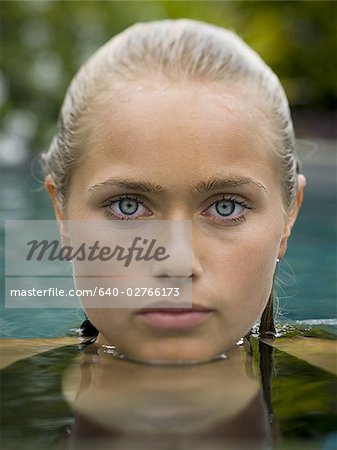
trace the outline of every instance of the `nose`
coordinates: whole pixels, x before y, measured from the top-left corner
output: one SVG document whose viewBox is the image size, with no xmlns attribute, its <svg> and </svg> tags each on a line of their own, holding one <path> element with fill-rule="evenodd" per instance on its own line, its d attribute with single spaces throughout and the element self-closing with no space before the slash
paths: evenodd
<svg viewBox="0 0 337 450">
<path fill-rule="evenodd" d="M 173 245 L 169 245 L 168 254 L 169 252 L 169 257 L 163 261 L 154 261 L 152 268 L 152 275 L 156 277 L 192 277 L 192 261 L 191 248 L 187 247 L 189 246 L 180 244 L 179 246 Z"/>
<path fill-rule="evenodd" d="M 202 270 L 200 263 L 196 257 L 192 253 L 191 258 L 187 259 L 186 254 L 182 254 L 177 253 L 174 258 L 170 258 L 158 264 L 155 262 L 152 268 L 152 275 L 155 277 L 170 277 L 193 278 L 197 278 L 201 276 Z"/>
<path fill-rule="evenodd" d="M 200 277 L 202 272 L 201 264 L 193 250 L 192 243 L 192 235 L 191 222 L 186 224 L 182 223 L 174 223 L 174 225 L 167 234 L 165 240 L 165 245 L 169 256 L 167 259 L 160 261 L 155 260 L 152 265 L 152 276 L 157 277 L 178 277 L 185 278 Z"/>
</svg>

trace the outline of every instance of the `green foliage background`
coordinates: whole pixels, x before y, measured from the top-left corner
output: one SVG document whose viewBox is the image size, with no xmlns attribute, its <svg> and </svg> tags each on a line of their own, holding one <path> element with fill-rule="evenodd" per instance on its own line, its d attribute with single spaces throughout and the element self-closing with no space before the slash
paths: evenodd
<svg viewBox="0 0 337 450">
<path fill-rule="evenodd" d="M 235 30 L 240 35 L 259 53 L 280 77 L 294 110 L 314 110 L 319 113 L 334 110 L 337 102 L 335 85 L 337 77 L 336 68 L 336 34 L 337 2 L 331 1 L 130 1 L 1 1 L 1 61 L 0 84 L 1 121 L 4 134 L 17 134 L 23 138 L 30 149 L 37 151 L 45 149 L 55 131 L 57 116 L 67 86 L 82 62 L 101 45 L 114 35 L 135 22 L 159 19 L 187 17 L 206 21 Z"/>
</svg>

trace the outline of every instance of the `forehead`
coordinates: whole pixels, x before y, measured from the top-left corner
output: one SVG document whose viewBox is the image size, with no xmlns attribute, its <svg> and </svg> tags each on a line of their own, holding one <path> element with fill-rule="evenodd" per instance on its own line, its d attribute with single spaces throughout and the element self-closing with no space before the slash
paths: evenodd
<svg viewBox="0 0 337 450">
<path fill-rule="evenodd" d="M 244 171 L 267 172 L 274 177 L 277 172 L 273 156 L 271 134 L 265 117 L 255 105 L 256 100 L 249 95 L 248 90 L 237 86 L 225 87 L 219 84 L 184 83 L 178 84 L 162 83 L 146 81 L 123 86 L 106 95 L 106 98 L 93 108 L 87 123 L 81 161 L 82 171 L 87 167 L 91 176 L 95 170 L 100 171 L 100 176 L 116 167 L 127 166 L 137 170 L 158 173 L 169 170 L 177 177 L 176 168 L 181 169 L 180 175 L 189 176 L 214 175 L 215 169 L 231 171 L 240 169 Z"/>
</svg>

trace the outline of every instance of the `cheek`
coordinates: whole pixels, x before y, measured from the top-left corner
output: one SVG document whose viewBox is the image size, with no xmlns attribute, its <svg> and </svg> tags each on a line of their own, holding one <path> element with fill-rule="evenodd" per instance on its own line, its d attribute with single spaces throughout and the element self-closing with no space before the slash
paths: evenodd
<svg viewBox="0 0 337 450">
<path fill-rule="evenodd" d="M 234 230 L 223 230 L 221 236 L 217 235 L 217 239 L 207 239 L 203 261 L 204 273 L 208 288 L 220 304 L 221 308 L 227 311 L 227 315 L 235 315 L 238 311 L 241 317 L 247 315 L 252 316 L 253 321 L 257 320 L 267 301 L 272 287 L 273 277 L 276 265 L 276 260 L 281 239 L 282 221 L 270 221 L 268 226 L 264 226 L 258 223 L 254 224 L 248 222 Z"/>
</svg>

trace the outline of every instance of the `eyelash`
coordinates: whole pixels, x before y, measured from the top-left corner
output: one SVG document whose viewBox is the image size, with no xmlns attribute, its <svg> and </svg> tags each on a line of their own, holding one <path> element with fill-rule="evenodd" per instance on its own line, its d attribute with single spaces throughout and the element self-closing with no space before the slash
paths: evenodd
<svg viewBox="0 0 337 450">
<path fill-rule="evenodd" d="M 144 201 L 140 200 L 137 196 L 122 195 L 117 198 L 108 199 L 100 205 L 103 207 L 105 215 L 109 218 L 113 218 L 116 220 L 139 220 L 139 217 L 119 217 L 112 213 L 110 209 L 112 204 L 126 200 L 136 201 L 138 204 L 143 205 Z M 208 210 L 213 206 L 222 201 L 232 202 L 243 207 L 245 210 L 249 209 L 253 209 L 247 202 L 235 196 L 224 196 L 223 194 L 222 198 L 216 200 L 203 211 L 203 213 Z M 227 223 L 235 223 L 246 220 L 245 214 L 235 218 L 215 217 L 206 216 L 204 213 L 203 215 L 213 222 L 222 224 Z"/>
<path fill-rule="evenodd" d="M 140 200 L 137 196 L 135 196 L 124 195 L 117 198 L 114 198 L 106 200 L 102 205 L 105 215 L 109 218 L 113 218 L 116 220 L 139 220 L 139 218 L 127 217 L 118 217 L 114 214 L 111 212 L 110 208 L 112 204 L 126 200 L 136 201 L 138 204 L 143 205 L 144 201 Z"/>
<path fill-rule="evenodd" d="M 252 209 L 253 209 L 247 202 L 238 197 L 234 196 L 224 196 L 223 194 L 222 198 L 216 200 L 209 206 L 203 212 L 208 210 L 213 206 L 222 201 L 232 202 L 236 205 L 238 205 L 242 206 L 245 210 Z M 247 220 L 246 219 L 245 215 L 241 215 L 238 217 L 233 218 L 217 217 L 213 217 L 205 216 L 210 218 L 213 222 L 221 224 L 228 223 L 233 223 L 231 224 L 237 223 L 243 221 Z"/>
</svg>

